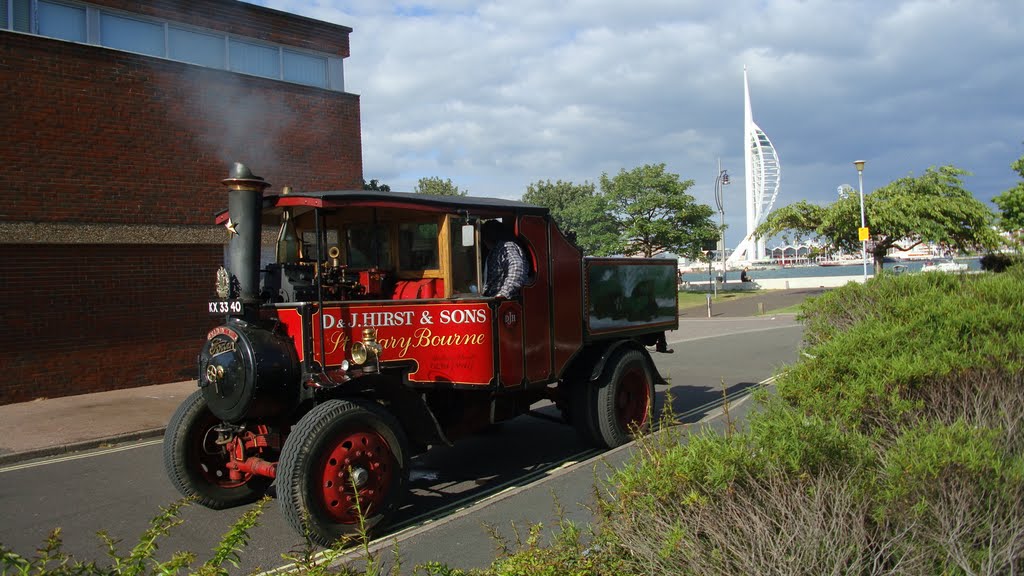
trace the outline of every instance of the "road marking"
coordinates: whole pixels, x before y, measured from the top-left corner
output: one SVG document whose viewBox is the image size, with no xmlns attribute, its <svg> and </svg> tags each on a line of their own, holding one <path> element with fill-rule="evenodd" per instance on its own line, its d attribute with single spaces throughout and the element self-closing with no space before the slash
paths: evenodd
<svg viewBox="0 0 1024 576">
<path fill-rule="evenodd" d="M 163 439 L 157 439 L 106 449 L 86 452 L 38 461 L 21 464 L 0 468 L 0 473 L 8 472 L 64 462 L 76 460 L 120 452 L 154 445 L 163 443 Z"/>
<path fill-rule="evenodd" d="M 668 343 L 680 343 L 706 339 L 716 338 L 746 334 L 768 331 L 785 329 L 800 328 L 804 326 L 800 324 L 787 324 L 787 325 L 748 329 L 749 330 L 732 331 L 719 334 L 715 334 L 681 338 L 668 340 Z"/>
</svg>

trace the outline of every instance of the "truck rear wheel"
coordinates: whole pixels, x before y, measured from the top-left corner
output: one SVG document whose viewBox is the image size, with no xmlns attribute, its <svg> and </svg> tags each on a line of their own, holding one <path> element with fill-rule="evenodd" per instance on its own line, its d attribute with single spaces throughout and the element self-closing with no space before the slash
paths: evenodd
<svg viewBox="0 0 1024 576">
<path fill-rule="evenodd" d="M 571 416 L 573 423 L 582 437 L 590 443 L 603 447 L 611 448 L 619 446 L 631 440 L 634 433 L 647 431 L 650 427 L 654 402 L 654 387 L 652 375 L 646 359 L 640 351 L 630 349 L 616 351 L 609 359 L 600 377 L 595 383 L 579 382 L 574 386 Z"/>
<path fill-rule="evenodd" d="M 232 458 L 225 448 L 215 443 L 218 434 L 213 429 L 222 422 L 210 411 L 201 390 L 196 390 L 180 405 L 172 416 L 166 428 L 163 445 L 165 469 L 173 485 L 183 496 L 195 498 L 196 502 L 211 509 L 222 509 L 252 502 L 264 496 L 271 479 L 259 476 L 248 475 L 239 480 L 231 480 L 227 466 Z"/>
<path fill-rule="evenodd" d="M 367 531 L 385 524 L 397 508 L 405 492 L 409 474 L 409 451 L 405 435 L 395 419 L 378 404 L 331 400 L 315 407 L 294 426 L 285 444 L 277 473 L 278 498 L 289 524 L 301 534 L 308 534 L 313 541 L 324 546 L 331 546 L 340 539 L 359 534 L 361 513 Z"/>
</svg>

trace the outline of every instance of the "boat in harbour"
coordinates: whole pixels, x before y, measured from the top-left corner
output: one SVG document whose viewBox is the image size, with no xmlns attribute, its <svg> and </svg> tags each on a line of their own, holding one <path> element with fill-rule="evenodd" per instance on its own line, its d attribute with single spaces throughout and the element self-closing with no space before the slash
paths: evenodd
<svg viewBox="0 0 1024 576">
<path fill-rule="evenodd" d="M 843 266 L 862 265 L 863 261 L 859 258 L 838 258 L 840 259 L 821 260 L 817 261 L 819 266 Z"/>
<path fill-rule="evenodd" d="M 923 264 L 920 271 L 923 272 L 962 272 L 968 270 L 968 265 L 949 260 L 945 261 L 928 261 Z"/>
</svg>

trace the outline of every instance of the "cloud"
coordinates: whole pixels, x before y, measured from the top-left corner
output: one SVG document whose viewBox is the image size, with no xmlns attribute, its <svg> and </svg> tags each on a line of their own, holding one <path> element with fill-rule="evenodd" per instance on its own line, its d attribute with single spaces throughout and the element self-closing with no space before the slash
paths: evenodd
<svg viewBox="0 0 1024 576">
<path fill-rule="evenodd" d="M 743 201 L 742 68 L 747 64 L 755 119 L 774 142 L 782 161 L 782 186 L 776 207 L 801 200 L 831 202 L 840 183 L 856 184 L 855 158 L 868 160 L 863 180 L 868 191 L 909 173 L 919 174 L 932 165 L 952 164 L 973 172 L 966 185 L 985 201 L 1017 182 L 1009 164 L 1024 153 L 1024 117 L 1019 101 L 1024 89 L 1024 38 L 1014 26 L 1024 20 L 1024 4 L 1016 0 L 905 0 L 901 1 L 749 0 L 717 3 L 698 0 L 581 1 L 551 2 L 540 0 L 473 2 L 466 0 L 418 2 L 262 0 L 263 5 L 352 27 L 351 56 L 345 61 L 347 90 L 361 95 L 365 176 L 409 191 L 421 177 L 441 176 L 476 194 L 518 198 L 530 183 L 543 179 L 585 181 L 648 163 L 666 162 L 669 170 L 696 182 L 691 193 L 711 206 L 718 157 L 733 179 L 725 194 L 729 244 L 736 244 L 745 229 Z"/>
</svg>

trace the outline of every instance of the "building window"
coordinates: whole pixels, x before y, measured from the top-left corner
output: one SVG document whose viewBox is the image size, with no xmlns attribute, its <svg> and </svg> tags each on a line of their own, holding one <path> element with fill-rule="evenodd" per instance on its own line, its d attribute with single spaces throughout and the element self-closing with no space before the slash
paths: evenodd
<svg viewBox="0 0 1024 576">
<path fill-rule="evenodd" d="M 41 35 L 70 41 L 81 42 L 86 42 L 86 12 L 85 8 L 44 1 L 39 1 L 38 6 L 38 33 Z"/>
<path fill-rule="evenodd" d="M 211 34 L 202 33 L 175 27 L 169 27 L 168 36 L 169 58 L 193 64 L 217 68 L 225 69 L 225 42 L 224 37 Z"/>
<path fill-rule="evenodd" d="M 343 65 L 340 58 L 298 51 L 236 37 L 229 38 L 228 34 L 120 12 L 115 12 L 99 6 L 75 0 L 0 0 L 0 29 L 31 33 L 62 40 L 86 43 L 213 68 L 237 72 L 344 92 Z"/>
<path fill-rule="evenodd" d="M 280 79 L 280 50 L 277 48 L 231 39 L 229 43 L 229 54 L 230 70 L 271 78 Z"/>
<path fill-rule="evenodd" d="M 304 84 L 322 87 L 327 87 L 327 63 L 326 58 L 314 56 L 285 49 L 283 53 L 283 68 L 284 80 Z"/>
<path fill-rule="evenodd" d="M 11 29 L 22 32 L 31 32 L 32 10 L 32 5 L 31 0 L 0 0 L 0 28 L 5 29 Z"/>
<path fill-rule="evenodd" d="M 101 13 L 100 24 L 100 39 L 103 46 L 154 56 L 163 56 L 165 52 L 164 45 L 164 30 L 162 25 L 107 13 Z"/>
</svg>

